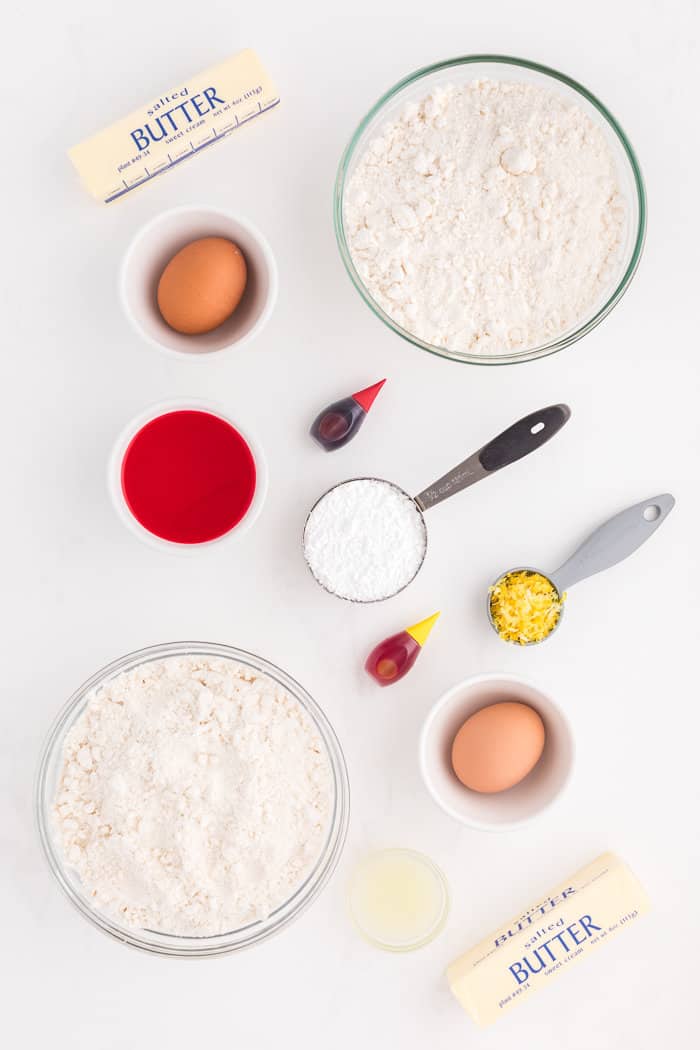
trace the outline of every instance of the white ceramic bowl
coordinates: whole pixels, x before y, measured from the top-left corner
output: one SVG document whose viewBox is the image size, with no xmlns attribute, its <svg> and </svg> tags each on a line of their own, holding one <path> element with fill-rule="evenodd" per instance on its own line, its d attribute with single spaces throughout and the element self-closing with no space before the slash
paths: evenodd
<svg viewBox="0 0 700 1050">
<path fill-rule="evenodd" d="M 454 686 L 439 699 L 426 718 L 420 735 L 419 756 L 421 772 L 425 785 L 435 801 L 445 812 L 459 822 L 480 830 L 499 831 L 511 830 L 527 822 L 548 808 L 559 796 L 568 782 L 574 762 L 574 743 L 571 728 L 561 709 L 550 696 L 534 685 L 516 676 L 505 673 L 486 673 L 466 679 Z M 484 707 L 500 701 L 524 702 L 539 713 L 545 725 L 545 746 L 539 762 L 526 778 L 507 791 L 491 794 L 482 794 L 466 788 L 456 777 L 451 767 L 451 746 L 458 729 L 474 713 Z"/>
<path fill-rule="evenodd" d="M 115 442 L 108 463 L 108 487 L 111 499 L 119 517 L 130 531 L 147 544 L 158 549 L 189 554 L 241 536 L 252 526 L 262 510 L 268 489 L 268 472 L 267 463 L 260 443 L 247 426 L 243 426 L 220 405 L 201 399 L 192 398 L 160 402 L 143 411 L 126 425 Z M 169 412 L 191 410 L 208 412 L 230 423 L 241 435 L 248 444 L 254 459 L 256 471 L 256 485 L 252 502 L 242 519 L 228 532 L 215 539 L 193 544 L 187 544 L 166 540 L 152 533 L 139 523 L 130 510 L 125 499 L 121 482 L 122 463 L 127 449 L 134 436 L 151 420 Z"/>
<path fill-rule="evenodd" d="M 243 346 L 260 332 L 269 319 L 277 299 L 278 282 L 276 262 L 266 239 L 253 225 L 225 211 L 205 206 L 183 206 L 159 214 L 137 232 L 125 254 L 120 271 L 120 296 L 127 318 L 142 337 L 162 350 L 182 356 L 203 355 Z M 248 268 L 248 280 L 242 300 L 229 319 L 213 331 L 199 335 L 188 335 L 176 332 L 166 324 L 159 311 L 156 297 L 158 281 L 167 263 L 183 246 L 208 235 L 229 238 L 241 248 Z"/>
</svg>

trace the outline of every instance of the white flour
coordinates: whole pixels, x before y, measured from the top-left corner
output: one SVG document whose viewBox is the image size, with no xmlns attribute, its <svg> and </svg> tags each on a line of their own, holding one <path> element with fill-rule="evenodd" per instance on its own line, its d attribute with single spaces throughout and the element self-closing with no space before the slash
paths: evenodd
<svg viewBox="0 0 700 1050">
<path fill-rule="evenodd" d="M 425 553 L 426 537 L 422 517 L 414 501 L 389 482 L 373 479 L 357 479 L 336 486 L 323 497 L 311 512 L 304 532 L 304 551 L 313 574 L 322 585 L 340 597 L 362 602 L 379 600 L 392 596 L 407 584 L 417 572 Z"/>
<path fill-rule="evenodd" d="M 619 192 L 613 156 L 602 132 L 582 110 L 557 93 L 529 84 L 483 80 L 436 90 L 420 102 L 407 105 L 400 119 L 386 125 L 360 158 L 346 191 L 344 217 L 352 259 L 371 296 L 396 323 L 429 343 L 454 351 L 488 355 L 522 350 L 551 341 L 584 319 L 610 290 L 620 266 L 620 249 L 626 222 L 625 202 Z"/>
<path fill-rule="evenodd" d="M 225 658 L 175 657 L 143 665 L 106 683 L 89 699 L 86 709 L 67 736 L 53 815 L 66 858 L 97 907 L 127 926 L 183 935 L 215 935 L 264 917 L 289 898 L 309 872 L 323 848 L 332 801 L 330 770 L 323 743 L 300 705 L 272 680 Z"/>
</svg>

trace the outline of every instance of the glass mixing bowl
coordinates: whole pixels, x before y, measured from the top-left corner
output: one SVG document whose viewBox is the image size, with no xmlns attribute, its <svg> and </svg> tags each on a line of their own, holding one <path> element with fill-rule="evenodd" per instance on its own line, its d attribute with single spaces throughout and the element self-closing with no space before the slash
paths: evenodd
<svg viewBox="0 0 700 1050">
<path fill-rule="evenodd" d="M 369 307 L 390 329 L 415 346 L 441 357 L 473 364 L 488 365 L 511 364 L 533 360 L 556 352 L 580 339 L 598 325 L 621 299 L 639 264 L 644 242 L 646 223 L 646 198 L 643 180 L 636 156 L 622 128 L 602 103 L 584 87 L 566 75 L 544 66 L 522 59 L 496 55 L 474 55 L 451 59 L 421 69 L 403 79 L 382 96 L 362 120 L 341 158 L 334 190 L 334 223 L 340 254 L 353 284 Z M 599 299 L 576 325 L 549 342 L 523 350 L 484 355 L 455 351 L 427 343 L 395 322 L 372 297 L 355 267 L 350 253 L 344 225 L 344 194 L 358 160 L 383 125 L 397 117 L 408 102 L 420 100 L 436 88 L 448 84 L 461 84 L 483 78 L 525 82 L 553 90 L 578 105 L 602 131 L 614 157 L 620 191 L 626 202 L 628 217 L 624 242 L 620 252 L 618 270 Z"/>
<path fill-rule="evenodd" d="M 303 687 L 278 667 L 255 655 L 224 645 L 194 642 L 176 642 L 143 649 L 116 660 L 95 674 L 74 693 L 54 721 L 43 749 L 35 785 L 35 807 L 41 843 L 53 875 L 72 904 L 98 928 L 119 941 L 155 954 L 182 957 L 206 957 L 228 953 L 253 945 L 280 931 L 300 914 L 318 895 L 329 879 L 341 854 L 346 835 L 349 815 L 349 784 L 345 760 L 335 733 L 323 712 Z M 215 936 L 185 937 L 144 930 L 133 930 L 122 926 L 111 917 L 96 910 L 87 895 L 77 874 L 70 869 L 55 838 L 51 810 L 62 763 L 63 744 L 66 734 L 84 710 L 89 694 L 97 687 L 121 673 L 155 660 L 184 655 L 200 655 L 231 659 L 271 678 L 302 706 L 325 744 L 333 788 L 333 804 L 326 841 L 312 871 L 291 897 L 267 918 Z"/>
</svg>

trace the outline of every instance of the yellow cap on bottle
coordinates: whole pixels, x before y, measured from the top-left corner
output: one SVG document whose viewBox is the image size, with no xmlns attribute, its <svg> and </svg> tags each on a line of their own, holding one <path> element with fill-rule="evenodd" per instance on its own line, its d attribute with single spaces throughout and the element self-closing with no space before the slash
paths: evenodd
<svg viewBox="0 0 700 1050">
<path fill-rule="evenodd" d="M 427 639 L 432 629 L 440 615 L 440 611 L 412 626 L 406 628 L 406 632 L 422 647 Z"/>
</svg>

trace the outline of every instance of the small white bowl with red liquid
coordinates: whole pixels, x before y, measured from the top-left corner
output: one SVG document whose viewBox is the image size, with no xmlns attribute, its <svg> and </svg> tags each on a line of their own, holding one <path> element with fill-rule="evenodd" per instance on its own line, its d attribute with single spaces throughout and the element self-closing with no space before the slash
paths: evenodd
<svg viewBox="0 0 700 1050">
<path fill-rule="evenodd" d="M 114 445 L 108 467 L 108 488 L 117 513 L 129 530 L 145 542 L 162 550 L 188 552 L 211 546 L 246 532 L 261 513 L 268 487 L 267 464 L 259 442 L 247 427 L 242 427 L 222 406 L 200 399 L 181 399 L 156 404 L 135 417 L 122 431 Z"/>
</svg>

